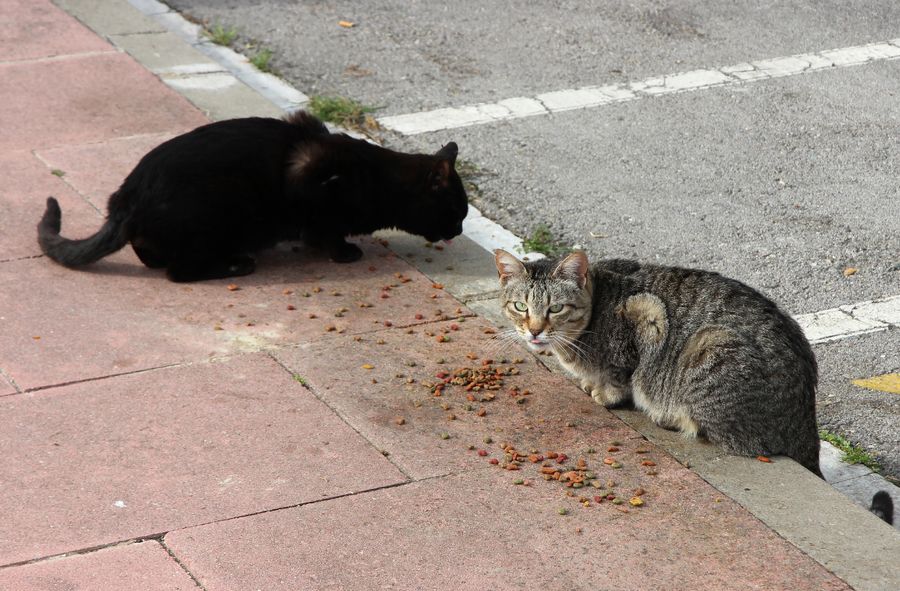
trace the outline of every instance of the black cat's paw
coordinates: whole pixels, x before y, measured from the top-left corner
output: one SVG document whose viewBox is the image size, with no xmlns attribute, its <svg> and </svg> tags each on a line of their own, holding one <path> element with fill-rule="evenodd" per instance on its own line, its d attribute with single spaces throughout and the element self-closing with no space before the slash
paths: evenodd
<svg viewBox="0 0 900 591">
<path fill-rule="evenodd" d="M 234 255 L 220 259 L 183 259 L 172 262 L 167 267 L 166 272 L 169 279 L 174 282 L 188 282 L 248 275 L 254 272 L 256 265 L 255 259 L 248 255 Z"/>
<path fill-rule="evenodd" d="M 363 252 L 357 245 L 344 242 L 336 247 L 331 249 L 329 254 L 332 260 L 339 263 L 350 263 L 358 260 L 363 256 Z"/>
</svg>

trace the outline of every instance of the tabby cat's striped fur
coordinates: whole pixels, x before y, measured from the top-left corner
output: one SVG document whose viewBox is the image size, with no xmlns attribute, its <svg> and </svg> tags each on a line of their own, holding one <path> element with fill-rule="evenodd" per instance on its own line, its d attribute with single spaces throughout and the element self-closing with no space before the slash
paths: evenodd
<svg viewBox="0 0 900 591">
<path fill-rule="evenodd" d="M 630 399 L 661 426 L 678 429 L 688 435 L 703 435 L 730 453 L 742 455 L 788 455 L 821 477 L 818 460 L 819 444 L 815 414 L 817 367 L 813 353 L 799 326 L 773 302 L 746 285 L 713 272 L 643 264 L 620 260 L 602 261 L 590 266 L 585 254 L 577 251 L 560 261 L 541 260 L 523 264 L 506 251 L 498 250 L 495 257 L 502 287 L 501 305 L 531 349 L 552 351 L 596 401 L 610 407 Z"/>
</svg>

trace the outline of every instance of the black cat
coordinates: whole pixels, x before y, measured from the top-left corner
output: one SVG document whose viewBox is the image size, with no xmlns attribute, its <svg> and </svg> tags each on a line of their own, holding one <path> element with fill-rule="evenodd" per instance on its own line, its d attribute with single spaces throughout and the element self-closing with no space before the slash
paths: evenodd
<svg viewBox="0 0 900 591">
<path fill-rule="evenodd" d="M 393 227 L 436 241 L 459 236 L 468 207 L 466 193 L 454 167 L 458 149 L 452 141 L 433 155 L 398 153 L 343 134 L 333 134 L 314 116 L 300 110 L 284 119 L 248 118 L 211 123 L 165 142 L 148 153 L 109 199 L 107 220 L 95 235 L 78 241 L 60 237 L 61 212 L 57 201 L 51 197 L 38 228 L 38 241 L 44 254 L 68 268 L 86 265 L 116 251 L 130 242 L 141 261 L 150 268 L 165 268 L 169 279 L 180 282 L 250 274 L 255 268 L 254 252 L 285 240 L 300 240 L 326 250 L 336 262 L 359 260 L 363 252 L 344 238 Z"/>
</svg>

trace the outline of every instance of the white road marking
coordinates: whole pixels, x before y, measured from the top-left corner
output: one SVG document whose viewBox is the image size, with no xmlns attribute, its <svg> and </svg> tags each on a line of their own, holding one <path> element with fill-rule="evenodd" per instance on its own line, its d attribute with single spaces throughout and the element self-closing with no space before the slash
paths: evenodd
<svg viewBox="0 0 900 591">
<path fill-rule="evenodd" d="M 875 320 L 858 318 L 840 308 L 835 308 L 814 313 L 795 316 L 796 320 L 803 330 L 808 340 L 813 344 L 822 343 L 853 336 L 884 330 L 888 329 L 888 324 Z"/>
<path fill-rule="evenodd" d="M 589 86 L 543 93 L 532 97 L 513 97 L 494 103 L 484 103 L 377 118 L 380 126 L 404 135 L 411 135 L 572 110 L 592 108 L 615 103 L 675 93 L 739 84 L 836 68 L 900 58 L 900 38 L 871 44 L 790 56 L 765 59 L 716 68 L 703 69 L 651 78 L 635 82 L 601 86 Z"/>
</svg>

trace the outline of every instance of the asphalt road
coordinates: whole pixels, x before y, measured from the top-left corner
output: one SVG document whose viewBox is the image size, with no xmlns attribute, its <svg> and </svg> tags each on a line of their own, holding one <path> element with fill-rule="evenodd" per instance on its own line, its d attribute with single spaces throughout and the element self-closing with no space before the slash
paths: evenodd
<svg viewBox="0 0 900 591">
<path fill-rule="evenodd" d="M 543 223 L 565 244 L 582 246 L 592 257 L 617 256 L 716 270 L 746 282 L 774 298 L 793 315 L 900 293 L 900 59 L 818 72 L 407 137 L 388 133 L 386 144 L 401 150 L 432 151 L 451 138 L 460 145 L 461 157 L 481 168 L 479 208 L 489 217 L 523 237 Z M 251 40 L 274 51 L 273 67 L 303 93 L 346 96 L 379 108 L 379 115 L 395 115 L 581 87 L 642 80 L 648 77 L 890 40 L 900 38 L 900 4 L 892 0 L 761 2 L 555 2 L 401 1 L 372 3 L 329 0 L 299 3 L 276 0 L 169 0 L 169 4 L 196 19 L 240 30 L 236 48 Z M 885 474 L 900 478 L 900 395 L 859 389 L 850 380 L 900 371 L 900 335 L 895 331 L 816 346 L 822 375 L 819 397 L 820 424 L 866 447 L 885 465 Z M 340 28 L 339 20 L 353 21 L 354 28 Z M 850 266 L 859 271 L 848 277 L 842 272 Z"/>
</svg>

